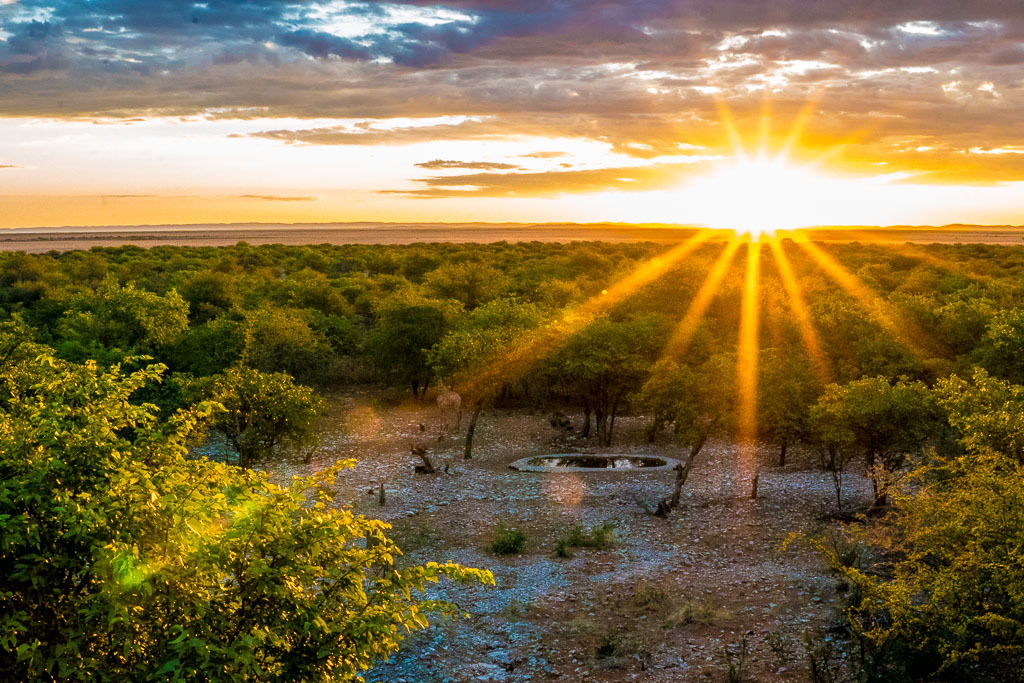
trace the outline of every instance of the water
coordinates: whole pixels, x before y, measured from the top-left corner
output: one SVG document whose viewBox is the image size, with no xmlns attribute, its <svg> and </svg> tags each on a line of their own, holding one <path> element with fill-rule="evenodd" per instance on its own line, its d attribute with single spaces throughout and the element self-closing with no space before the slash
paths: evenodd
<svg viewBox="0 0 1024 683">
<path fill-rule="evenodd" d="M 631 469 L 655 467 L 663 467 L 668 463 L 664 458 L 639 456 L 620 456 L 575 455 L 567 456 L 536 457 L 529 460 L 527 464 L 532 467 L 561 468 L 600 468 Z"/>
</svg>

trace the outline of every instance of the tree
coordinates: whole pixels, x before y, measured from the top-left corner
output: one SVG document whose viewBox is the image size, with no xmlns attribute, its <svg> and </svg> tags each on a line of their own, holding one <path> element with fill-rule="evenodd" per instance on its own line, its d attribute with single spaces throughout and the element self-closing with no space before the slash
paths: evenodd
<svg viewBox="0 0 1024 683">
<path fill-rule="evenodd" d="M 237 464 L 242 467 L 251 467 L 259 460 L 273 455 L 278 448 L 285 445 L 297 448 L 310 444 L 315 436 L 314 423 L 323 405 L 323 400 L 310 388 L 296 385 L 290 376 L 282 373 L 264 373 L 245 367 L 234 367 L 222 375 L 213 377 L 208 389 L 210 399 L 226 408 L 213 419 L 212 427 L 224 436 L 237 454 Z"/>
<path fill-rule="evenodd" d="M 658 362 L 640 393 L 642 403 L 654 414 L 658 432 L 665 426 L 671 425 L 679 441 L 689 447 L 686 458 L 676 470 L 676 476 L 672 496 L 659 505 L 659 512 L 665 513 L 679 505 L 682 490 L 708 439 L 731 422 L 735 405 L 736 387 L 735 356 L 731 354 L 716 354 L 696 368 L 673 360 L 663 360 Z"/>
<path fill-rule="evenodd" d="M 441 340 L 447 328 L 445 313 L 441 307 L 425 303 L 415 304 L 402 304 L 383 311 L 377 326 L 369 336 L 366 346 L 374 364 L 387 383 L 398 382 L 410 387 L 415 397 L 423 397 L 433 376 L 427 356 L 429 349 Z"/>
<path fill-rule="evenodd" d="M 963 446 L 974 453 L 988 448 L 1024 465 L 1024 387 L 991 377 L 984 369 L 976 368 L 970 382 L 954 376 L 939 381 L 935 387 L 940 404 L 948 413 L 949 423 L 957 433 Z"/>
<path fill-rule="evenodd" d="M 809 428 L 809 410 L 821 391 L 821 386 L 816 379 L 809 360 L 805 355 L 772 350 L 763 354 L 760 369 L 758 405 L 758 424 L 764 436 L 779 446 L 779 467 L 785 466 L 787 450 L 790 445 L 805 438 Z"/>
<path fill-rule="evenodd" d="M 177 681 L 278 681 L 349 680 L 396 650 L 407 631 L 426 627 L 429 614 L 456 615 L 454 605 L 421 598 L 425 586 L 440 579 L 494 584 L 490 573 L 451 564 L 434 563 L 398 570 L 392 564 L 400 550 L 383 535 L 388 525 L 333 506 L 320 489 L 330 485 L 342 464 L 282 487 L 270 483 L 265 474 L 187 457 L 186 443 L 199 421 L 206 419 L 216 406 L 204 405 L 161 421 L 152 405 L 135 405 L 130 398 L 144 385 L 161 379 L 158 365 L 126 375 L 118 366 L 104 372 L 93 363 L 74 365 L 44 355 L 26 363 L 18 377 L 33 378 L 11 386 L 0 412 L 0 672 L 2 680 Z"/>
<path fill-rule="evenodd" d="M 60 324 L 60 330 L 65 340 L 86 347 L 95 344 L 107 349 L 117 349 L 127 353 L 148 353 L 158 348 L 169 346 L 188 329 L 188 304 L 173 290 L 164 296 L 136 288 L 132 283 L 122 287 L 112 280 L 107 280 L 93 293 L 77 297 L 71 310 L 67 312 Z"/>
<path fill-rule="evenodd" d="M 549 371 L 582 400 L 585 413 L 585 432 L 589 431 L 590 413 L 594 414 L 599 445 L 611 446 L 615 419 L 627 396 L 640 389 L 654 362 L 663 337 L 664 321 L 659 315 L 649 315 L 635 320 L 618 322 L 605 318 L 598 319 L 573 336 L 548 362 Z"/>
<path fill-rule="evenodd" d="M 428 361 L 436 374 L 444 378 L 464 393 L 466 398 L 474 407 L 468 426 L 463 459 L 471 459 L 474 435 L 480 414 L 485 404 L 512 379 L 506 366 L 508 350 L 523 343 L 522 337 L 537 327 L 542 319 L 540 309 L 535 304 L 524 304 L 511 299 L 499 299 L 483 305 L 468 314 L 456 328 L 446 334 L 429 352 Z"/>
<path fill-rule="evenodd" d="M 874 506 L 886 506 L 889 480 L 905 463 L 908 455 L 920 453 L 929 440 L 939 432 L 940 414 L 933 396 L 922 382 L 908 382 L 904 377 L 892 383 L 884 377 L 858 379 L 842 385 L 830 384 L 811 410 L 811 418 L 815 435 L 823 448 L 839 450 L 849 448 L 858 449 L 864 454 L 875 497 Z"/>
<path fill-rule="evenodd" d="M 505 287 L 506 279 L 502 272 L 488 265 L 474 262 L 447 263 L 426 275 L 426 285 L 436 296 L 454 299 L 462 303 L 468 311 L 497 297 Z"/>
<path fill-rule="evenodd" d="M 952 376 L 936 389 L 938 400 L 949 412 L 949 422 L 960 433 L 963 454 L 916 468 L 905 486 L 893 490 L 893 510 L 859 537 L 879 550 L 870 564 L 850 567 L 828 544 L 816 543 L 834 569 L 855 587 L 853 600 L 847 611 L 850 624 L 864 648 L 865 680 L 1021 681 L 1024 670 L 1024 562 L 1020 561 L 1024 540 L 1024 466 L 1021 461 L 1019 434 L 1011 436 L 1019 426 L 1024 388 L 991 378 L 980 370 L 970 383 Z M 1016 452 L 1002 450 L 1010 445 Z"/>
<path fill-rule="evenodd" d="M 222 372 L 240 361 L 246 346 L 245 321 L 238 315 L 229 314 L 220 316 L 209 321 L 195 326 L 182 335 L 168 351 L 166 355 L 168 363 L 175 371 L 187 372 L 199 376 L 208 376 Z"/>
<path fill-rule="evenodd" d="M 1024 309 L 1015 308 L 998 312 L 991 320 L 983 336 L 978 352 L 983 366 L 992 373 L 1016 384 L 1024 384 Z"/>
<path fill-rule="evenodd" d="M 180 293 L 188 304 L 192 319 L 198 322 L 204 322 L 221 315 L 240 303 L 239 286 L 240 273 L 215 270 L 203 270 L 191 274 L 181 285 Z"/>
<path fill-rule="evenodd" d="M 259 310 L 245 312 L 244 348 L 243 356 L 247 365 L 264 372 L 287 373 L 299 381 L 306 383 L 323 382 L 335 354 L 324 334 L 313 330 L 305 317 L 298 310 L 273 307 L 264 307 Z"/>
</svg>

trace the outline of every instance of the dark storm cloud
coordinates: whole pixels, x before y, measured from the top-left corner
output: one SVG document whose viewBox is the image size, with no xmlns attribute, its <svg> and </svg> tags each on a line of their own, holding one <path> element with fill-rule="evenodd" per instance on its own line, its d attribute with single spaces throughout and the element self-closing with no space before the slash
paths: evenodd
<svg viewBox="0 0 1024 683">
<path fill-rule="evenodd" d="M 913 161 L 934 177 L 948 177 L 957 163 L 989 181 L 1024 178 L 1024 154 L 971 154 L 972 148 L 999 149 L 1024 146 L 1019 114 L 1024 104 L 1024 7 L 1019 0 L 759 0 L 471 0 L 383 2 L 312 2 L 308 0 L 92 0 L 21 0 L 0 6 L 0 115 L 115 117 L 200 115 L 229 118 L 283 117 L 372 119 L 449 116 L 470 117 L 448 126 L 333 126 L 295 130 L 271 127 L 255 136 L 288 144 L 321 145 L 411 144 L 436 139 L 484 139 L 520 136 L 591 139 L 633 158 L 649 159 L 679 153 L 679 144 L 722 150 L 719 104 L 727 104 L 740 126 L 756 123 L 766 98 L 779 121 L 792 121 L 806 100 L 818 103 L 808 134 L 824 140 L 853 138 L 843 156 L 850 165 L 892 172 Z M 521 178 L 481 182 L 498 194 L 531 181 Z M 897 150 L 908 144 L 933 150 L 913 157 Z M 445 193 L 447 184 L 424 188 Z"/>
</svg>

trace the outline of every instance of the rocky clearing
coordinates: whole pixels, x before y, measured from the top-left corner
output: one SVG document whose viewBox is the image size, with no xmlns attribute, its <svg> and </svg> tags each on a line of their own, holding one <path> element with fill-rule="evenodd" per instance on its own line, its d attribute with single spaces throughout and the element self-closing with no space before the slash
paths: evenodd
<svg viewBox="0 0 1024 683">
<path fill-rule="evenodd" d="M 393 524 L 392 534 L 406 554 L 400 562 L 452 561 L 493 571 L 497 588 L 442 586 L 434 593 L 454 601 L 471 616 L 453 623 L 436 622 L 429 630 L 411 635 L 395 658 L 367 673 L 366 681 L 675 681 L 726 680 L 730 657 L 734 667 L 742 660 L 742 681 L 807 681 L 801 634 L 830 624 L 839 593 L 816 556 L 801 543 L 782 550 L 787 537 L 819 525 L 835 507 L 829 475 L 814 468 L 810 455 L 793 454 L 786 468 L 777 467 L 769 448 L 760 449 L 759 499 L 749 500 L 750 477 L 737 470 L 735 445 L 724 440 L 708 444 L 686 486 L 682 506 L 665 521 L 644 511 L 670 492 L 673 472 L 521 473 L 507 467 L 521 457 L 557 452 L 602 452 L 551 427 L 545 411 L 485 410 L 478 425 L 473 461 L 462 460 L 466 418 L 459 435 L 440 444 L 433 437 L 438 412 L 433 402 L 385 401 L 378 391 L 366 391 L 331 397 L 320 448 L 311 465 L 275 464 L 276 477 L 311 472 L 342 458 L 357 458 L 356 466 L 338 478 L 336 502 Z M 679 456 L 679 447 L 664 439 L 652 446 L 645 442 L 642 417 L 617 419 L 614 452 Z M 574 526 L 594 527 L 609 522 L 615 526 L 615 541 L 608 549 L 574 549 L 571 558 L 558 558 L 554 551 L 558 539 Z M 525 533 L 526 543 L 520 555 L 496 556 L 486 549 L 500 520 Z M 410 444 L 430 445 L 435 464 L 450 464 L 450 474 L 414 475 Z M 847 501 L 856 504 L 867 501 L 871 485 L 859 474 L 848 476 Z M 387 503 L 379 506 L 376 487 L 384 483 Z"/>
</svg>

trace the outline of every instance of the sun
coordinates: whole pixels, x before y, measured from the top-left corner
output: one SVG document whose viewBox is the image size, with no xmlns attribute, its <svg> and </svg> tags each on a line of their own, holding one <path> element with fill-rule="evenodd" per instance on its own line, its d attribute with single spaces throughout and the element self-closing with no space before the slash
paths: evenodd
<svg viewBox="0 0 1024 683">
<path fill-rule="evenodd" d="M 692 181 L 687 188 L 688 194 L 700 197 L 709 208 L 703 222 L 709 227 L 732 230 L 739 234 L 758 238 L 763 235 L 771 235 L 778 230 L 803 228 L 820 223 L 830 208 L 842 201 L 843 190 L 839 181 L 828 177 L 809 166 L 794 166 L 782 157 L 760 156 L 756 158 L 737 158 L 721 163 L 709 173 Z"/>
</svg>

